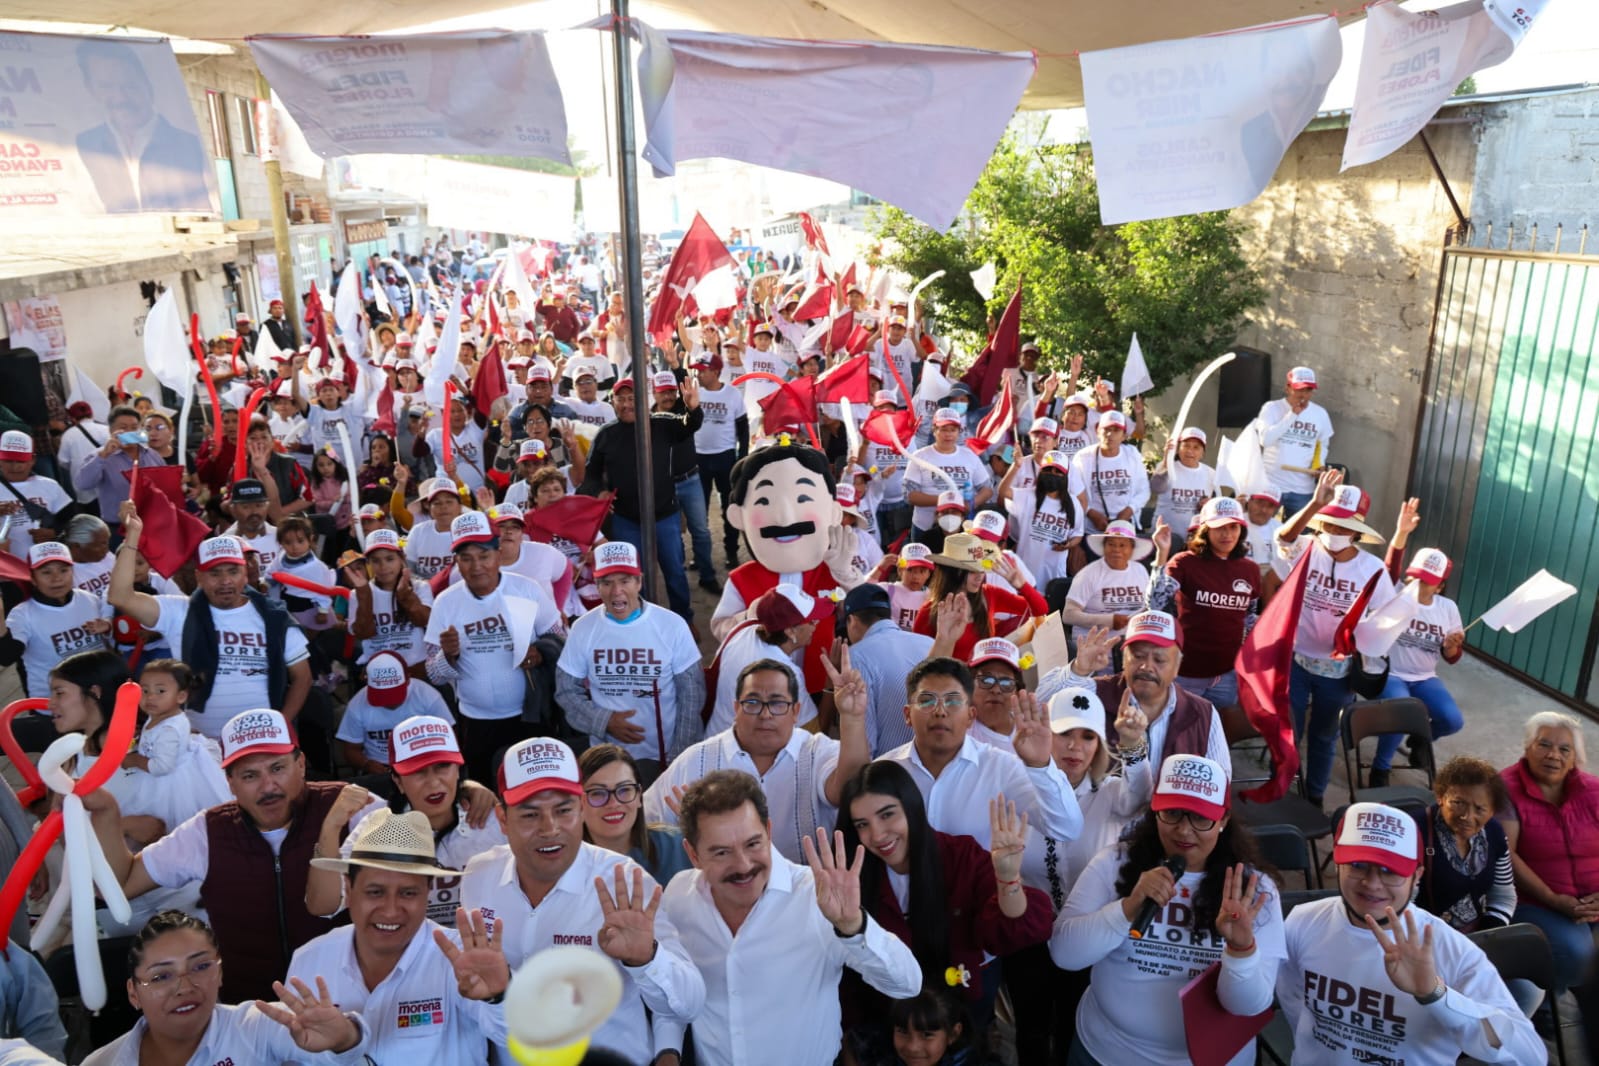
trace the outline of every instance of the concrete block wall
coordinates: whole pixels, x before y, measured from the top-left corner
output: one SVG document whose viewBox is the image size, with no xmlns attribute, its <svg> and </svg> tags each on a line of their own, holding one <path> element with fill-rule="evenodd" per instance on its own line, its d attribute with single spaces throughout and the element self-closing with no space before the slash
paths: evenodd
<svg viewBox="0 0 1599 1066">
<path fill-rule="evenodd" d="M 1516 249 L 1527 249 L 1533 224 L 1537 224 L 1536 251 L 1553 251 L 1557 224 L 1563 227 L 1561 251 L 1575 252 L 1584 223 L 1589 227 L 1588 251 L 1599 251 L 1599 106 L 1599 86 L 1579 91 L 1483 105 L 1468 105 L 1469 113 L 1479 116 L 1481 158 L 1492 163 L 1481 168 L 1476 182 L 1472 214 L 1479 235 L 1478 244 L 1488 222 L 1493 224 L 1492 247 L 1504 247 L 1508 227 L 1514 225 Z"/>
</svg>

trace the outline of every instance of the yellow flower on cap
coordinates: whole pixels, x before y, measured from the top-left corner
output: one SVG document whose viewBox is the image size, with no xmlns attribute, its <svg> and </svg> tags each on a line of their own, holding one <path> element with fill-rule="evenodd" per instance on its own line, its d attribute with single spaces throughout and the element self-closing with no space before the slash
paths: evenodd
<svg viewBox="0 0 1599 1066">
<path fill-rule="evenodd" d="M 841 603 L 846 597 L 846 593 L 840 588 L 834 588 L 818 594 L 822 597 L 834 603 Z"/>
<path fill-rule="evenodd" d="M 777 440 L 779 446 L 786 447 L 790 446 L 792 442 L 792 436 L 785 432 L 778 435 Z"/>
<path fill-rule="evenodd" d="M 385 477 L 380 479 L 378 484 L 382 487 L 388 487 L 390 484 L 390 479 Z"/>
<path fill-rule="evenodd" d="M 1021 656 L 1018 662 L 1019 667 L 1024 670 L 1031 668 L 1035 664 L 1036 660 L 1034 655 L 1029 653 Z"/>
<path fill-rule="evenodd" d="M 964 965 L 958 965 L 947 968 L 944 975 L 946 984 L 953 988 L 958 987 L 965 988 L 970 986 L 971 975 Z"/>
<path fill-rule="evenodd" d="M 403 551 L 405 547 L 407 542 L 406 538 L 398 538 L 397 544 L 401 551 Z"/>
<path fill-rule="evenodd" d="M 875 476 L 879 473 L 879 466 L 874 465 L 868 468 L 868 473 Z"/>
<path fill-rule="evenodd" d="M 985 558 L 981 561 L 981 565 L 984 570 L 992 570 L 994 567 L 994 561 L 990 558 Z"/>
</svg>

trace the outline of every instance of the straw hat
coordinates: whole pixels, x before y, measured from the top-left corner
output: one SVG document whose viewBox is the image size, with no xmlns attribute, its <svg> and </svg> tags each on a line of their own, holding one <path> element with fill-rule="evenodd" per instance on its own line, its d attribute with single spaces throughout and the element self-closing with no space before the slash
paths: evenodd
<svg viewBox="0 0 1599 1066">
<path fill-rule="evenodd" d="M 940 564 L 967 571 L 986 572 L 992 569 L 1000 554 L 998 546 L 973 534 L 961 532 L 949 535 L 945 540 L 943 550 L 933 558 Z"/>
<path fill-rule="evenodd" d="M 1357 535 L 1357 539 L 1366 543 L 1385 544 L 1385 538 L 1365 522 L 1371 503 L 1369 496 L 1360 488 L 1346 484 L 1338 487 L 1332 500 L 1308 520 L 1307 525 L 1314 530 Z"/>
<path fill-rule="evenodd" d="M 433 832 L 425 814 L 419 811 L 396 814 L 386 808 L 380 808 L 363 820 L 360 832 L 353 841 L 349 858 L 313 858 L 310 863 L 314 868 L 348 874 L 352 867 L 359 866 L 430 877 L 457 877 L 461 871 L 437 867 Z"/>
</svg>

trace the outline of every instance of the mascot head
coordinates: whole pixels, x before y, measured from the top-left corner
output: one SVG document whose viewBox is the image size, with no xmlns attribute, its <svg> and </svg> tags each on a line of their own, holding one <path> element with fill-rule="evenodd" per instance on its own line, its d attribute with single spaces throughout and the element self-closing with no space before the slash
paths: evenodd
<svg viewBox="0 0 1599 1066">
<path fill-rule="evenodd" d="M 825 455 L 815 448 L 794 443 L 778 443 L 753 451 L 733 467 L 726 519 L 743 533 L 747 549 L 756 561 L 775 573 L 803 573 L 823 563 L 828 547 L 830 529 L 841 524 L 842 510 L 835 497 L 835 481 Z"/>
</svg>

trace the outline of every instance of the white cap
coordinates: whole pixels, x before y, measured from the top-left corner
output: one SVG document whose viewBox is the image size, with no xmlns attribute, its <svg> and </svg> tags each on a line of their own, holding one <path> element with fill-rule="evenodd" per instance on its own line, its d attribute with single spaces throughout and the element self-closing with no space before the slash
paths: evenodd
<svg viewBox="0 0 1599 1066">
<path fill-rule="evenodd" d="M 1057 450 L 1050 450 L 1043 455 L 1037 464 L 1040 470 L 1045 469 L 1054 469 L 1064 473 L 1070 473 L 1070 457 L 1064 452 Z"/>
<path fill-rule="evenodd" d="M 31 435 L 25 432 L 13 430 L 0 434 L 0 460 L 19 461 L 33 458 L 35 453 L 34 441 Z"/>
<path fill-rule="evenodd" d="M 1215 528 L 1228 524 L 1247 526 L 1248 522 L 1246 510 L 1240 502 L 1232 497 L 1218 496 L 1207 500 L 1197 516 L 1200 523 L 1208 528 Z"/>
<path fill-rule="evenodd" d="M 1121 411 L 1112 410 L 1102 413 L 1099 423 L 1101 427 L 1119 428 L 1125 431 L 1128 427 L 1128 422 L 1125 415 Z"/>
<path fill-rule="evenodd" d="M 215 566 L 230 563 L 244 565 L 245 561 L 243 548 L 239 539 L 233 536 L 225 535 L 206 539 L 201 542 L 198 549 L 198 570 L 207 570 Z"/>
<path fill-rule="evenodd" d="M 514 505 L 503 503 L 490 508 L 487 513 L 488 520 L 496 528 L 506 522 L 513 522 L 525 526 L 524 512 Z"/>
<path fill-rule="evenodd" d="M 661 371 L 654 374 L 652 380 L 653 390 L 657 392 L 666 391 L 671 391 L 679 389 L 679 384 L 674 374 L 669 371 Z"/>
<path fill-rule="evenodd" d="M 946 424 L 962 425 L 964 421 L 963 416 L 950 407 L 940 407 L 934 412 L 933 422 L 935 426 Z"/>
<path fill-rule="evenodd" d="M 522 442 L 519 449 L 517 461 L 532 460 L 544 460 L 549 452 L 543 442 L 535 438 L 531 438 Z"/>
<path fill-rule="evenodd" d="M 1001 543 L 1006 539 L 1008 532 L 1008 520 L 1004 514 L 991 510 L 985 510 L 977 513 L 973 520 L 967 523 L 967 531 L 996 544 Z"/>
<path fill-rule="evenodd" d="M 1054 437 L 1059 437 L 1059 426 L 1056 420 L 1048 417 L 1040 417 L 1034 419 L 1029 429 L 1029 434 L 1036 433 L 1046 433 Z"/>
<path fill-rule="evenodd" d="M 641 571 L 637 551 L 632 544 L 625 541 L 609 541 L 594 548 L 594 565 L 593 574 L 596 579 L 613 573 L 627 573 L 639 575 Z"/>
<path fill-rule="evenodd" d="M 1296 389 L 1317 389 L 1317 382 L 1316 375 L 1313 369 L 1305 366 L 1300 366 L 1291 368 L 1287 376 L 1288 387 Z"/>
<path fill-rule="evenodd" d="M 1202 444 L 1208 444 L 1208 439 L 1205 433 L 1197 427 L 1189 426 L 1183 429 L 1177 438 L 1179 443 L 1191 440 L 1196 440 Z"/>
<path fill-rule="evenodd" d="M 1149 643 L 1161 646 L 1181 646 L 1181 639 L 1176 620 L 1172 615 L 1162 611 L 1148 610 L 1131 615 L 1125 631 L 1124 646 L 1139 642 Z"/>
<path fill-rule="evenodd" d="M 452 551 L 457 551 L 464 546 L 472 544 L 485 544 L 495 539 L 497 535 L 487 516 L 479 511 L 467 510 L 451 521 Z"/>
<path fill-rule="evenodd" d="M 37 569 L 50 563 L 59 562 L 72 566 L 74 561 L 67 545 L 56 540 L 32 544 L 29 550 L 29 560 L 30 570 Z"/>
<path fill-rule="evenodd" d="M 1094 688 L 1082 688 L 1068 687 L 1051 697 L 1048 704 L 1051 732 L 1060 734 L 1074 728 L 1088 728 L 1104 739 L 1105 710 Z"/>
<path fill-rule="evenodd" d="M 1413 556 L 1409 566 L 1405 572 L 1405 576 L 1414 577 L 1428 585 L 1439 586 L 1446 580 L 1452 568 L 1452 563 L 1446 554 L 1435 548 L 1424 548 L 1417 551 Z"/>
<path fill-rule="evenodd" d="M 898 564 L 899 568 L 920 567 L 931 569 L 936 567 L 931 549 L 927 545 L 918 543 L 908 543 L 903 545 L 898 554 Z"/>
<path fill-rule="evenodd" d="M 963 495 L 959 492 L 952 490 L 946 490 L 938 494 L 935 513 L 950 510 L 956 510 L 963 514 L 966 512 L 966 505 Z"/>
<path fill-rule="evenodd" d="M 457 495 L 458 491 L 456 485 L 450 478 L 436 477 L 423 481 L 419 488 L 418 498 L 425 500 L 429 500 L 440 494 Z"/>
<path fill-rule="evenodd" d="M 1016 644 L 1004 638 L 988 638 L 979 641 L 974 645 L 968 665 L 973 668 L 983 663 L 991 661 L 1003 661 L 1021 673 L 1020 651 Z"/>
<path fill-rule="evenodd" d="M 1379 803 L 1359 802 L 1351 805 L 1345 810 L 1333 850 L 1333 861 L 1339 865 L 1356 862 L 1374 863 L 1406 876 L 1414 872 L 1420 861 L 1419 833 L 1415 820 L 1402 810 Z"/>
<path fill-rule="evenodd" d="M 581 777 L 576 759 L 570 747 L 558 740 L 550 738 L 531 738 L 515 745 L 506 751 L 498 773 L 498 783 L 502 801 L 508 806 L 515 806 L 541 791 L 554 790 L 576 795 L 582 795 Z"/>
<path fill-rule="evenodd" d="M 221 731 L 220 744 L 222 756 L 220 764 L 224 767 L 243 757 L 256 754 L 283 754 L 294 751 L 298 745 L 282 713 L 271 709 L 258 709 L 242 712 L 228 720 Z"/>
<path fill-rule="evenodd" d="M 1094 405 L 1092 400 L 1086 395 L 1082 393 L 1073 393 L 1065 398 L 1063 402 L 1063 408 L 1074 406 L 1080 406 L 1086 409 L 1092 408 Z"/>
<path fill-rule="evenodd" d="M 1229 775 L 1219 763 L 1205 757 L 1192 754 L 1175 754 L 1166 758 L 1161 767 L 1160 775 L 1151 803 L 1151 810 L 1177 809 L 1189 811 L 1213 819 L 1219 819 L 1227 810 L 1229 803 Z"/>
<path fill-rule="evenodd" d="M 355 516 L 360 520 L 381 519 L 385 517 L 384 513 L 381 507 L 374 503 L 369 503 L 361 505 Z"/>
<path fill-rule="evenodd" d="M 381 549 L 402 552 L 403 548 L 398 533 L 389 529 L 380 529 L 366 534 L 365 554 L 369 554 L 375 550 Z"/>
<path fill-rule="evenodd" d="M 873 397 L 873 406 L 876 407 L 885 405 L 892 406 L 897 408 L 898 404 L 896 394 L 891 390 L 878 390 Z"/>
<path fill-rule="evenodd" d="M 426 715 L 418 715 L 407 718 L 396 725 L 389 735 L 389 764 L 396 774 L 409 775 L 427 766 L 441 763 L 463 765 L 464 761 L 453 728 L 445 719 Z"/>
<path fill-rule="evenodd" d="M 526 376 L 528 382 L 539 381 L 549 381 L 553 380 L 552 374 L 549 368 L 541 364 L 535 364 L 530 367 Z"/>
<path fill-rule="evenodd" d="M 378 707 L 393 708 L 403 703 L 406 697 L 410 680 L 405 661 L 394 651 L 385 651 L 374 655 L 364 667 L 368 702 Z"/>
</svg>

